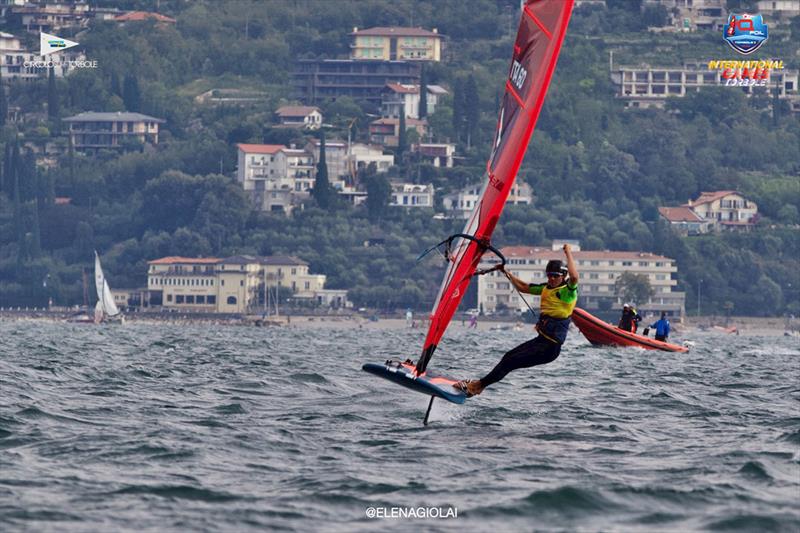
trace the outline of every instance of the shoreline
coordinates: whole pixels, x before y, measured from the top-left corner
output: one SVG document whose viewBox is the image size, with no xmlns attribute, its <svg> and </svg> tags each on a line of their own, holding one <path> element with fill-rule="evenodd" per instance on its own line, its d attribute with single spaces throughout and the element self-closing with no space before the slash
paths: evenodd
<svg viewBox="0 0 800 533">
<path fill-rule="evenodd" d="M 155 324 L 166 323 L 179 325 L 206 324 L 245 327 L 290 327 L 314 329 L 321 328 L 346 329 L 393 330 L 403 329 L 424 331 L 427 327 L 427 320 L 422 320 L 420 315 L 409 322 L 403 317 L 369 318 L 362 315 L 283 315 L 264 318 L 260 316 L 220 315 L 207 316 L 192 314 L 170 313 L 132 313 L 125 316 L 127 323 Z M 705 333 L 711 333 L 767 336 L 800 335 L 800 320 L 781 317 L 732 317 L 728 320 L 708 316 L 687 318 L 683 323 L 673 323 L 673 332 L 678 335 Z M 74 312 L 38 310 L 2 310 L 0 314 L 0 321 L 42 321 L 70 323 L 68 319 Z M 478 331 L 524 331 L 528 329 L 533 333 L 533 324 L 508 319 L 480 317 L 474 329 Z M 450 326 L 469 330 L 469 319 L 454 318 Z"/>
</svg>

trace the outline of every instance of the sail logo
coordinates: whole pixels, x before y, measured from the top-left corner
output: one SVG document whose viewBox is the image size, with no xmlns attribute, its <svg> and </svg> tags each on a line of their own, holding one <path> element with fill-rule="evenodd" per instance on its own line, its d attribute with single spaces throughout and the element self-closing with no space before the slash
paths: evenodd
<svg viewBox="0 0 800 533">
<path fill-rule="evenodd" d="M 61 38 L 57 36 L 41 32 L 40 35 L 40 55 L 43 56 L 61 51 L 79 45 L 79 43 L 69 40 Z"/>
<path fill-rule="evenodd" d="M 523 85 L 527 77 L 527 70 L 515 59 L 512 64 L 510 76 L 510 80 L 517 90 L 522 90 Z"/>
<path fill-rule="evenodd" d="M 741 54 L 748 55 L 759 49 L 768 40 L 768 29 L 763 20 L 763 16 L 744 13 L 742 14 L 730 13 L 726 24 L 723 30 L 723 39 L 735 50 Z"/>
</svg>

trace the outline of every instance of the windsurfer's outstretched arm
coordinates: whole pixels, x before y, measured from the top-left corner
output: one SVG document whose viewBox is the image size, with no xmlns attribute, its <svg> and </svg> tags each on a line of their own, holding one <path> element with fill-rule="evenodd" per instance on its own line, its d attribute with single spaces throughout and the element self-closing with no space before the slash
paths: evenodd
<svg viewBox="0 0 800 533">
<path fill-rule="evenodd" d="M 501 270 L 515 287 L 519 291 L 523 293 L 529 293 L 530 288 L 528 283 L 522 280 L 503 268 Z"/>
<path fill-rule="evenodd" d="M 572 255 L 570 245 L 565 243 L 563 246 L 563 249 L 567 259 L 567 267 L 569 275 L 569 284 L 573 286 L 577 285 L 579 278 L 578 271 L 575 265 L 575 262 Z"/>
</svg>

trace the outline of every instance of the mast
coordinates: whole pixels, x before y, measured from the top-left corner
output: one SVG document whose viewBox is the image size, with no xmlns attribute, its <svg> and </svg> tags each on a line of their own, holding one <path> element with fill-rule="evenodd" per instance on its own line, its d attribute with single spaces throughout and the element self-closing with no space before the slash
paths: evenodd
<svg viewBox="0 0 800 533">
<path fill-rule="evenodd" d="M 461 234 L 465 237 L 450 241 L 449 264 L 432 312 L 427 336 L 416 369 L 419 374 L 423 374 L 438 344 L 461 301 L 484 253 L 491 248 L 491 236 L 498 222 L 524 156 L 547 91 L 556 64 L 573 6 L 573 0 L 524 0 L 522 11 L 500 111 L 495 138 L 484 177 L 484 186 L 478 201 Z"/>
</svg>

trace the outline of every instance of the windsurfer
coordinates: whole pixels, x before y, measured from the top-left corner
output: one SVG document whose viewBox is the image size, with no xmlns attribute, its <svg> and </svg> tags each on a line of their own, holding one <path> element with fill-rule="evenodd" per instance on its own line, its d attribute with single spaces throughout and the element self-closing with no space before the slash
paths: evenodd
<svg viewBox="0 0 800 533">
<path fill-rule="evenodd" d="M 550 260 L 546 266 L 547 283 L 529 284 L 504 269 L 502 270 L 518 291 L 540 296 L 540 317 L 536 325 L 538 336 L 508 351 L 491 372 L 481 379 L 460 381 L 457 386 L 469 396 L 478 395 L 487 387 L 503 379 L 509 372 L 521 368 L 527 368 L 552 362 L 559 356 L 562 344 L 566 339 L 572 312 L 577 302 L 579 277 L 569 244 L 564 244 L 563 249 L 568 263 L 565 269 L 561 260 Z"/>
</svg>

